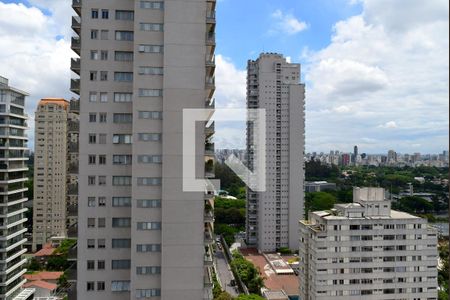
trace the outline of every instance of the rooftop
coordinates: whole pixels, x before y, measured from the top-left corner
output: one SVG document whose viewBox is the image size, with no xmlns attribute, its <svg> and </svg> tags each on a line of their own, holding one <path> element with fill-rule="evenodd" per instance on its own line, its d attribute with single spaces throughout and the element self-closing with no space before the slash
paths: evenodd
<svg viewBox="0 0 450 300">
<path fill-rule="evenodd" d="M 28 280 L 31 281 L 37 281 L 52 280 L 56 280 L 60 278 L 63 274 L 63 272 L 52 272 L 42 271 L 44 272 L 39 272 L 31 274 L 24 274 L 23 277 Z"/>
<path fill-rule="evenodd" d="M 38 287 L 44 289 L 46 289 L 52 291 L 56 289 L 57 288 L 57 284 L 51 283 L 45 281 L 39 280 L 35 280 L 37 281 L 31 281 L 24 284 L 25 289 L 26 288 L 33 287 Z"/>
<path fill-rule="evenodd" d="M 45 99 L 41 99 L 38 105 L 41 106 L 41 105 L 45 105 L 52 104 L 61 105 L 65 108 L 67 108 L 69 105 L 69 101 L 66 100 L 62 98 L 43 98 Z"/>
</svg>

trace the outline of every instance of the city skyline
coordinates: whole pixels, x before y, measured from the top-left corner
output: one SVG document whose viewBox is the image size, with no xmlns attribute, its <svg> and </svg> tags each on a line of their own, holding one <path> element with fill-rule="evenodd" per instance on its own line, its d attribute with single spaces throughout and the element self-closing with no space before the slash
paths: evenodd
<svg viewBox="0 0 450 300">
<path fill-rule="evenodd" d="M 306 99 L 306 152 L 351 148 L 355 143 L 367 153 L 381 153 L 395 145 L 398 152 L 439 153 L 448 147 L 448 40 L 440 37 L 448 34 L 448 3 L 444 1 L 433 1 L 425 5 L 419 1 L 408 1 L 408 6 L 402 7 L 406 2 L 337 0 L 332 3 L 325 1 L 287 1 L 276 3 L 266 0 L 256 6 L 254 1 L 223 0 L 218 2 L 217 63 L 217 80 L 216 107 L 245 107 L 245 66 L 248 58 L 255 58 L 261 52 L 279 52 L 301 63 L 308 92 Z M 31 116 L 39 98 L 60 97 L 70 99 L 69 87 L 70 29 L 71 1 L 28 0 L 16 1 L 0 1 L 0 36 L 3 42 L 0 46 L 2 71 L 17 87 L 29 90 L 31 95 L 27 110 Z M 218 148 L 244 147 L 245 125 L 217 123 L 216 144 Z M 18 68 L 23 63 L 29 64 L 29 68 Z M 34 136 L 30 134 L 30 144 L 32 148 Z M 409 18 L 419 11 L 419 18 Z M 236 38 L 240 43 L 240 47 L 234 47 Z M 399 39 L 402 47 L 395 47 Z M 257 28 L 251 24 L 261 24 Z M 251 9 L 254 13 L 245 13 Z"/>
</svg>

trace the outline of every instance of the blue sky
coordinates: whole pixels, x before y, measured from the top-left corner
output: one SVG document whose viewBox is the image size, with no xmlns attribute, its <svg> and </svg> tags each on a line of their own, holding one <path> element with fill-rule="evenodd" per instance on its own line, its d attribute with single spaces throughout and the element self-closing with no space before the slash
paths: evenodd
<svg viewBox="0 0 450 300">
<path fill-rule="evenodd" d="M 392 148 L 402 153 L 411 152 L 436 153 L 448 148 L 449 132 L 449 73 L 449 14 L 448 0 L 239 0 L 217 0 L 217 38 L 216 99 L 218 107 L 245 107 L 245 68 L 248 59 L 256 59 L 261 52 L 279 52 L 302 65 L 302 81 L 306 83 L 306 151 L 327 151 L 331 150 L 352 151 L 354 145 L 359 145 L 361 152 L 383 153 Z M 70 49 L 72 0 L 0 0 L 0 74 L 9 78 L 12 85 L 30 93 L 27 110 L 32 115 L 39 99 L 45 97 L 64 97 L 69 99 L 73 96 L 69 91 L 70 78 L 75 76 L 70 71 L 70 58 L 76 56 Z M 245 144 L 243 125 L 226 123 L 219 126 L 215 137 L 217 147 L 230 147 L 243 148 Z M 30 132 L 31 146 L 34 134 Z"/>
</svg>

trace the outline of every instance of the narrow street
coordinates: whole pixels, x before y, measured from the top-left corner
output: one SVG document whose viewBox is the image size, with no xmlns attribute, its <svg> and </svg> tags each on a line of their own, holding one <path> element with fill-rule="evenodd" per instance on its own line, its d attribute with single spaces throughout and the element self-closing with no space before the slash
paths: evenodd
<svg viewBox="0 0 450 300">
<path fill-rule="evenodd" d="M 239 295 L 236 288 L 231 286 L 230 285 L 230 281 L 234 279 L 234 277 L 228 266 L 227 261 L 224 254 L 222 250 L 217 249 L 216 253 L 215 254 L 216 262 L 217 274 L 222 285 L 222 289 L 229 293 L 231 296 L 236 297 Z"/>
</svg>

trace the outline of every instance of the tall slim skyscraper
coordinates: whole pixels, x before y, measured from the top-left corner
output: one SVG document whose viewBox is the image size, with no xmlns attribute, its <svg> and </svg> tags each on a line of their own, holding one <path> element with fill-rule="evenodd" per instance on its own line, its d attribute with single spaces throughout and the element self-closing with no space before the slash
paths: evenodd
<svg viewBox="0 0 450 300">
<path fill-rule="evenodd" d="M 74 222 L 72 213 L 69 220 L 68 207 L 76 206 L 76 201 L 72 201 L 72 196 L 68 196 L 67 187 L 73 180 L 69 174 L 76 173 L 78 163 L 77 152 L 75 152 L 71 144 L 72 140 L 77 139 L 78 131 L 77 115 L 71 108 L 71 103 L 65 99 L 55 98 L 46 98 L 39 102 L 35 115 L 35 153 L 34 168 L 35 172 L 34 181 L 33 232 L 33 251 L 39 250 L 53 237 L 67 237 L 67 226 Z"/>
<path fill-rule="evenodd" d="M 28 231 L 24 225 L 27 220 L 24 213 L 28 210 L 23 205 L 28 200 L 26 194 L 28 190 L 26 186 L 28 168 L 26 163 L 28 159 L 26 155 L 28 138 L 26 132 L 28 127 L 27 122 L 28 117 L 25 112 L 25 98 L 29 94 L 9 86 L 8 79 L 0 76 L 0 233 L 0 300 L 12 300 L 21 295 L 25 299 L 32 299 L 33 291 L 20 289 L 26 281 L 21 276 L 27 272 L 24 266 L 27 260 L 21 256 L 27 251 L 24 245 L 27 240 L 24 235 Z"/>
<path fill-rule="evenodd" d="M 180 299 L 189 300 L 212 299 L 211 263 L 212 224 L 211 211 L 213 206 L 211 196 L 203 191 L 186 193 L 183 189 L 183 109 L 196 109 L 209 107 L 215 90 L 215 0 L 181 0 L 161 1 L 117 0 L 75 0 L 73 6 L 78 16 L 73 18 L 73 29 L 79 36 L 72 39 L 72 48 L 82 58 L 72 60 L 72 70 L 82 78 L 72 80 L 71 90 L 80 96 L 79 200 L 77 286 L 78 299 L 119 300 L 147 298 L 169 300 Z M 210 170 L 212 158 L 205 158 L 205 149 L 212 146 L 207 140 L 214 133 L 214 127 L 206 128 L 206 124 L 198 124 L 195 138 L 196 152 L 190 159 L 196 159 L 196 178 L 204 178 Z"/>
<path fill-rule="evenodd" d="M 355 145 L 354 148 L 353 159 L 353 163 L 356 165 L 358 158 L 359 153 L 358 152 L 358 146 Z"/>
<path fill-rule="evenodd" d="M 266 109 L 266 154 L 267 161 L 266 168 L 266 192 L 257 192 L 247 189 L 247 222 L 246 227 L 247 243 L 254 246 L 263 251 L 273 251 L 282 247 L 287 247 L 295 251 L 298 246 L 298 222 L 304 214 L 303 186 L 304 180 L 304 124 L 305 87 L 300 82 L 301 76 L 299 64 L 288 63 L 286 59 L 280 54 L 261 54 L 257 61 L 248 61 L 247 94 L 247 108 Z M 249 123 L 247 129 L 248 165 L 252 170 L 257 149 L 252 145 L 253 133 L 253 125 Z"/>
</svg>

